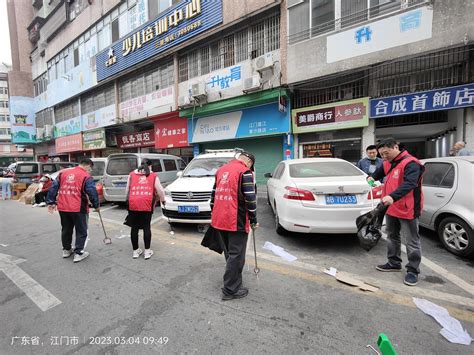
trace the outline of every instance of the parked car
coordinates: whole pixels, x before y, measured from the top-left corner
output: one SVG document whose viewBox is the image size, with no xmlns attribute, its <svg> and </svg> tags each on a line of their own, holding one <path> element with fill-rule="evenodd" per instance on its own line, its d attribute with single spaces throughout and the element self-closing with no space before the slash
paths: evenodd
<svg viewBox="0 0 474 355">
<path fill-rule="evenodd" d="M 469 156 L 436 158 L 422 160 L 425 170 L 423 181 L 424 207 L 419 220 L 420 225 L 436 232 L 446 249 L 456 255 L 465 257 L 474 255 L 474 156 Z"/>
<path fill-rule="evenodd" d="M 215 174 L 219 168 L 240 154 L 241 150 L 237 149 L 229 150 L 207 150 L 193 159 L 182 173 L 178 173 L 178 179 L 168 186 L 165 190 L 166 205 L 162 207 L 163 215 L 168 218 L 168 223 L 186 223 L 207 224 L 211 223 L 211 214 L 210 201 L 212 190 L 215 180 Z"/>
<path fill-rule="evenodd" d="M 27 162 L 18 162 L 16 166 L 14 178 L 15 182 L 20 182 L 30 184 L 39 182 L 39 181 L 43 175 L 48 174 L 50 175 L 62 169 L 78 165 L 74 162 L 35 162 L 29 161 Z"/>
<path fill-rule="evenodd" d="M 186 165 L 182 159 L 176 156 L 164 154 L 144 153 L 120 153 L 111 155 L 107 158 L 103 182 L 104 192 L 104 196 L 107 201 L 114 202 L 126 202 L 126 186 L 128 178 L 130 172 L 136 169 L 141 165 L 143 159 L 146 158 L 152 161 L 152 170 L 157 173 L 162 185 L 165 187 L 177 178 L 177 172 L 182 171 Z"/>
<path fill-rule="evenodd" d="M 271 206 L 275 217 L 276 232 L 283 235 L 286 231 L 305 233 L 357 233 L 355 221 L 358 216 L 371 210 L 372 205 L 370 193 L 371 189 L 366 180 L 366 174 L 349 162 L 338 158 L 307 158 L 283 161 L 278 164 L 273 173 L 264 174 L 268 179 L 267 184 L 268 202 Z M 375 205 L 380 197 L 380 187 L 376 187 L 374 191 Z"/>
</svg>

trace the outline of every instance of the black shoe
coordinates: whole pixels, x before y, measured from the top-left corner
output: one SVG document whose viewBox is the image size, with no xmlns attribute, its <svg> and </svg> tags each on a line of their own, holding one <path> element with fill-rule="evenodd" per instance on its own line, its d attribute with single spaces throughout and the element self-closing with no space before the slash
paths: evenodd
<svg viewBox="0 0 474 355">
<path fill-rule="evenodd" d="M 418 275 L 414 273 L 410 272 L 407 272 L 406 277 L 405 275 L 404 283 L 409 286 L 413 286 L 417 285 L 418 281 Z"/>
<path fill-rule="evenodd" d="M 230 295 L 223 293 L 222 298 L 223 301 L 242 298 L 247 296 L 249 292 L 247 288 L 243 287 L 240 289 L 235 293 Z"/>
<path fill-rule="evenodd" d="M 403 269 L 402 268 L 401 266 L 393 266 L 388 262 L 385 264 L 381 265 L 377 265 L 376 268 L 378 271 L 387 272 L 399 272 Z"/>
</svg>

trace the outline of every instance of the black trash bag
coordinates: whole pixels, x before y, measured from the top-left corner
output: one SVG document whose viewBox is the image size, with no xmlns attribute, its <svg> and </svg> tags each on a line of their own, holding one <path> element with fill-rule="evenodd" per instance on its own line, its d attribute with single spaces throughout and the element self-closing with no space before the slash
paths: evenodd
<svg viewBox="0 0 474 355">
<path fill-rule="evenodd" d="M 356 223 L 358 230 L 357 234 L 359 241 L 360 246 L 366 251 L 370 251 L 378 242 L 382 235 L 381 230 L 382 223 L 384 218 L 387 207 L 380 203 L 375 209 L 365 214 L 360 216 L 356 219 Z"/>
</svg>

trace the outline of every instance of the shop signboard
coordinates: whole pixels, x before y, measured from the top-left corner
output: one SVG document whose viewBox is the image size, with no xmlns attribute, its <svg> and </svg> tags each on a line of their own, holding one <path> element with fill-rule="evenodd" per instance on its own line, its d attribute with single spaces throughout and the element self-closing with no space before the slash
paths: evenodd
<svg viewBox="0 0 474 355">
<path fill-rule="evenodd" d="M 187 119 L 178 117 L 174 118 L 155 121 L 155 148 L 159 149 L 184 147 L 188 146 L 188 124 Z"/>
<path fill-rule="evenodd" d="M 292 110 L 292 115 L 293 133 L 299 133 L 323 131 L 361 127 L 368 127 L 368 107 L 369 97 L 328 104 L 301 108 Z"/>
<path fill-rule="evenodd" d="M 106 148 L 105 131 L 104 129 L 97 129 L 99 130 L 94 130 L 83 132 L 83 150 L 93 150 L 102 149 Z"/>
<path fill-rule="evenodd" d="M 56 154 L 63 153 L 82 151 L 82 135 L 80 132 L 79 134 L 69 135 L 71 136 L 60 137 L 55 140 L 56 148 Z"/>
<path fill-rule="evenodd" d="M 66 136 L 78 133 L 82 131 L 82 120 L 80 116 L 79 116 L 57 123 L 56 124 L 54 128 L 54 138 Z"/>
<path fill-rule="evenodd" d="M 465 107 L 474 106 L 474 83 L 459 86 L 409 94 L 379 98 L 370 100 L 370 117 L 373 118 L 402 115 L 423 112 L 442 110 L 455 109 Z"/>
<path fill-rule="evenodd" d="M 377 21 L 371 22 L 333 35 L 327 36 L 327 63 L 331 63 L 346 59 L 352 58 L 365 55 L 387 49 L 405 45 L 423 40 L 430 39 L 432 34 L 433 11 L 432 7 L 424 7 L 409 11 Z"/>
<path fill-rule="evenodd" d="M 145 130 L 147 131 L 138 132 L 127 134 L 121 135 L 117 135 L 117 144 L 120 149 L 126 148 L 145 147 L 155 146 L 155 137 L 154 130 Z"/>
<path fill-rule="evenodd" d="M 89 130 L 107 126 L 112 125 L 116 123 L 116 118 L 115 105 L 109 105 L 98 110 L 88 113 L 82 115 L 82 124 L 84 130 Z"/>
<path fill-rule="evenodd" d="M 158 18 L 143 25 L 96 56 L 97 74 L 97 80 L 100 81 L 120 72 L 186 41 L 193 37 L 223 22 L 222 5 L 222 0 L 189 0 L 183 1 L 161 13 Z"/>
<path fill-rule="evenodd" d="M 217 115 L 197 118 L 193 121 L 189 120 L 188 123 L 189 142 L 195 143 L 226 140 L 240 138 L 246 138 L 290 133 L 289 114 L 278 110 L 278 102 Z"/>
<path fill-rule="evenodd" d="M 164 89 L 160 90 L 125 101 L 120 104 L 120 117 L 129 120 L 137 119 L 162 113 L 167 112 L 174 103 L 174 87 L 169 87 Z"/>
<path fill-rule="evenodd" d="M 11 96 L 9 100 L 9 107 L 11 127 L 11 131 L 12 143 L 36 143 L 35 111 L 34 110 L 34 99 L 29 97 Z"/>
</svg>

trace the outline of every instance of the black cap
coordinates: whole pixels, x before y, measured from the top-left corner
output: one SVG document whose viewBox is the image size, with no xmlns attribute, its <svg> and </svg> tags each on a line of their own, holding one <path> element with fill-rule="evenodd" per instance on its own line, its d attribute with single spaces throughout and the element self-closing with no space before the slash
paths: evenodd
<svg viewBox="0 0 474 355">
<path fill-rule="evenodd" d="M 252 154 L 246 151 L 244 151 L 240 154 L 243 155 L 248 158 L 252 161 L 252 167 L 255 163 L 255 156 Z"/>
</svg>

